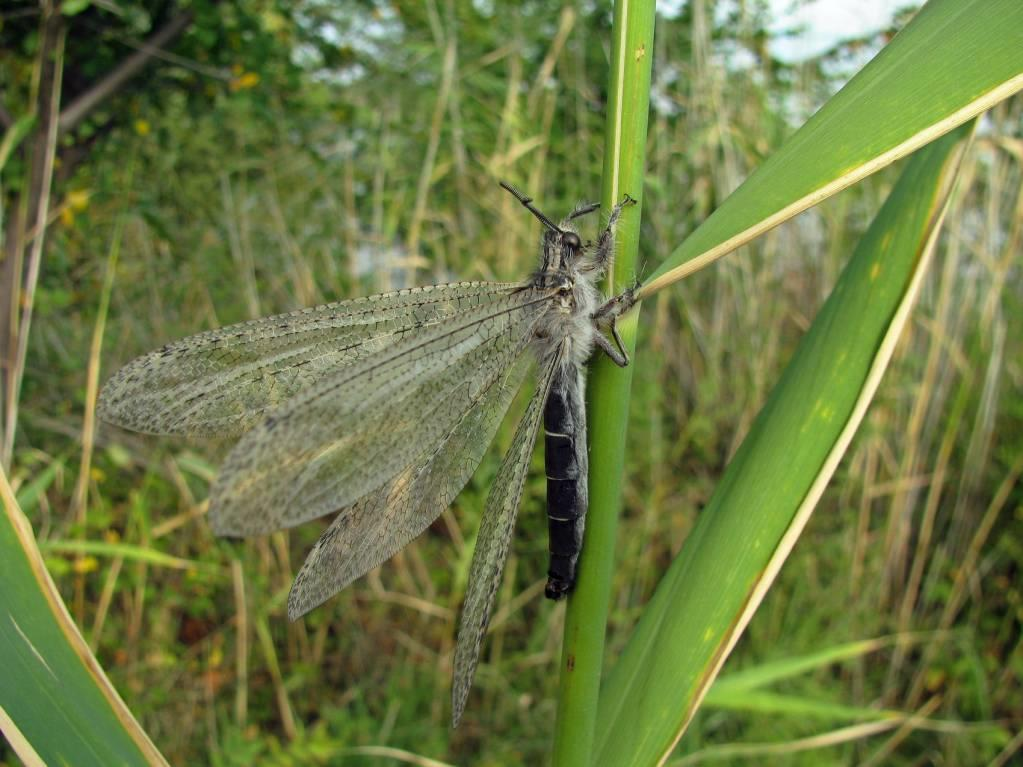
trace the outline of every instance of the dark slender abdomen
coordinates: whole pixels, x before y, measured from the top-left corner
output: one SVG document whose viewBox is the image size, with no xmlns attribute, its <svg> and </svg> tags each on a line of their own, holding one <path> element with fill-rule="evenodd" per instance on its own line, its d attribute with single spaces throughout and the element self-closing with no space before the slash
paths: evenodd
<svg viewBox="0 0 1023 767">
<path fill-rule="evenodd" d="M 587 486 L 587 451 L 583 377 L 580 368 L 564 365 L 557 371 L 545 404 L 544 416 L 550 563 L 545 593 L 548 598 L 558 599 L 570 592 L 575 582 L 577 562 L 581 548 L 588 501 Z"/>
</svg>

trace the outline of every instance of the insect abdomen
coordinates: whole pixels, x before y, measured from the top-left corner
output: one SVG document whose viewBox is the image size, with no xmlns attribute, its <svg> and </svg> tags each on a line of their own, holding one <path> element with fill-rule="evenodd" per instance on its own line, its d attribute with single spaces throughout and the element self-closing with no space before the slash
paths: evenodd
<svg viewBox="0 0 1023 767">
<path fill-rule="evenodd" d="M 575 583 L 577 562 L 581 548 L 588 501 L 587 484 L 586 422 L 583 397 L 584 383 L 580 368 L 565 364 L 557 372 L 546 401 L 544 416 L 550 563 L 545 593 L 548 598 L 559 599 L 570 592 Z"/>
</svg>

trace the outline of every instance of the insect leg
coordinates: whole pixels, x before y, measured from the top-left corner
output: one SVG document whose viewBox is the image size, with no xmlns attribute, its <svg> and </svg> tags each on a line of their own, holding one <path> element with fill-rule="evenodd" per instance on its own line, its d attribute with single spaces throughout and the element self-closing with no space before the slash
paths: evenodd
<svg viewBox="0 0 1023 767">
<path fill-rule="evenodd" d="M 638 202 L 627 193 L 621 201 L 613 207 L 606 226 L 597 241 L 593 257 L 594 266 L 597 270 L 604 271 L 613 259 L 615 239 L 615 228 L 624 208 Z"/>
<path fill-rule="evenodd" d="M 590 203 L 588 204 L 580 204 L 573 212 L 569 214 L 565 221 L 570 221 L 596 211 L 600 208 L 600 203 Z"/>
<path fill-rule="evenodd" d="M 639 287 L 638 281 L 634 286 L 628 288 L 618 295 L 610 299 L 592 314 L 591 318 L 600 326 L 606 326 L 613 322 L 616 318 L 627 312 L 636 305 L 635 295 Z"/>
<path fill-rule="evenodd" d="M 611 331 L 614 338 L 614 345 L 602 333 L 598 332 L 595 337 L 595 342 L 598 347 L 607 354 L 616 365 L 625 368 L 629 363 L 629 356 L 619 336 L 614 321 L 610 326 Z"/>
<path fill-rule="evenodd" d="M 627 289 L 617 296 L 609 300 L 591 316 L 598 330 L 595 340 L 597 346 L 607 354 L 615 364 L 622 368 L 629 364 L 629 357 L 617 329 L 616 322 L 617 318 L 629 310 L 636 304 L 635 293 L 639 286 L 638 284 Z M 605 328 L 609 330 L 614 341 L 614 346 L 600 331 Z"/>
</svg>

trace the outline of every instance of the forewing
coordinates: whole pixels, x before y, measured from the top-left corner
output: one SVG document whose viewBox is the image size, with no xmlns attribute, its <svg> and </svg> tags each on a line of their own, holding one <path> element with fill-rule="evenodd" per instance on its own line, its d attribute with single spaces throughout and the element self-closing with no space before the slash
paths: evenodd
<svg viewBox="0 0 1023 767">
<path fill-rule="evenodd" d="M 386 560 L 423 532 L 454 499 L 478 466 L 529 367 L 530 355 L 521 355 L 506 375 L 498 376 L 442 438 L 386 484 L 340 512 L 314 546 L 296 577 L 288 599 L 289 617 L 294 620 L 323 602 L 374 567 Z"/>
<path fill-rule="evenodd" d="M 191 336 L 136 359 L 118 371 L 104 387 L 98 400 L 101 419 L 133 430 L 148 433 L 225 437 L 240 435 L 260 421 L 266 413 L 335 372 L 445 320 L 507 297 L 519 288 L 511 284 L 468 282 L 416 288 L 339 302 L 233 325 Z"/>
<path fill-rule="evenodd" d="M 218 534 L 248 536 L 293 525 L 345 507 L 386 484 L 449 432 L 489 385 L 511 366 L 532 339 L 536 322 L 549 306 L 549 294 L 526 288 L 422 331 L 347 367 L 297 395 L 242 437 L 228 456 L 211 491 L 210 521 Z"/>
<path fill-rule="evenodd" d="M 523 486 L 553 375 L 559 360 L 547 363 L 539 378 L 536 391 L 516 432 L 511 446 L 500 468 L 486 503 L 471 565 L 466 596 L 462 611 L 455 652 L 452 697 L 453 726 L 457 726 L 461 718 L 478 661 L 481 644 L 487 628 L 493 603 L 501 578 L 516 518 Z"/>
</svg>

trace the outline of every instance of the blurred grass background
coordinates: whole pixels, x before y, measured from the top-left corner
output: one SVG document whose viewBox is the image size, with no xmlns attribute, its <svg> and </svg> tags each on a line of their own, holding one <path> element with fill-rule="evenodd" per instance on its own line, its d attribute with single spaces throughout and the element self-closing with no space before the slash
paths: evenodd
<svg viewBox="0 0 1023 767">
<path fill-rule="evenodd" d="M 495 448 L 455 504 L 419 541 L 301 622 L 288 623 L 283 599 L 321 523 L 245 543 L 215 540 L 202 520 L 209 483 L 226 448 L 155 439 L 90 425 L 87 367 L 99 363 L 101 381 L 132 357 L 189 333 L 279 311 L 398 287 L 459 279 L 517 279 L 535 267 L 538 226 L 496 182 L 506 177 L 555 215 L 599 194 L 610 8 L 584 3 L 307 3 L 244 2 L 199 15 L 184 39 L 194 58 L 166 63 L 106 108 L 118 119 L 94 124 L 87 157 L 60 177 L 39 280 L 10 476 L 73 614 L 122 695 L 168 759 L 174 764 L 366 764 L 392 761 L 380 754 L 339 754 L 341 748 L 384 746 L 455 763 L 538 764 L 549 750 L 563 609 L 542 599 L 547 543 L 541 451 L 537 452 L 494 621 L 463 725 L 451 732 L 448 707 L 454 630 L 480 511 L 500 456 Z M 787 696 L 926 713 L 933 723 L 803 751 L 799 740 L 827 731 L 835 722 L 777 710 L 702 709 L 676 753 L 698 759 L 703 748 L 736 743 L 775 743 L 751 759 L 759 764 L 996 764 L 1023 726 L 1021 623 L 1023 419 L 1019 257 L 1023 235 L 1023 105 L 1017 97 L 985 116 L 922 299 L 866 421 L 781 576 L 724 669 L 725 675 L 844 643 L 892 635 L 911 639 L 783 683 Z M 609 664 L 798 341 L 896 176 L 898 166 L 875 175 L 651 300 L 643 307 L 628 449 L 627 481 L 608 645 Z M 697 2 L 658 20 L 641 257 L 654 266 L 839 85 L 851 66 L 893 31 L 848 42 L 797 66 L 770 57 L 769 19 L 761 5 Z M 100 8 L 83 12 L 68 50 L 111 44 Z M 91 348 L 109 265 L 116 265 L 102 348 Z M 77 556 L 61 546 L 80 539 L 139 547 Z M 171 567 L 145 557 L 151 551 L 183 558 L 193 566 Z M 204 55 L 230 64 L 229 77 L 210 77 Z M 10 43 L 4 61 L 16 68 L 20 47 Z M 18 30 L 13 17 L 2 29 L 6 44 Z"/>
</svg>

